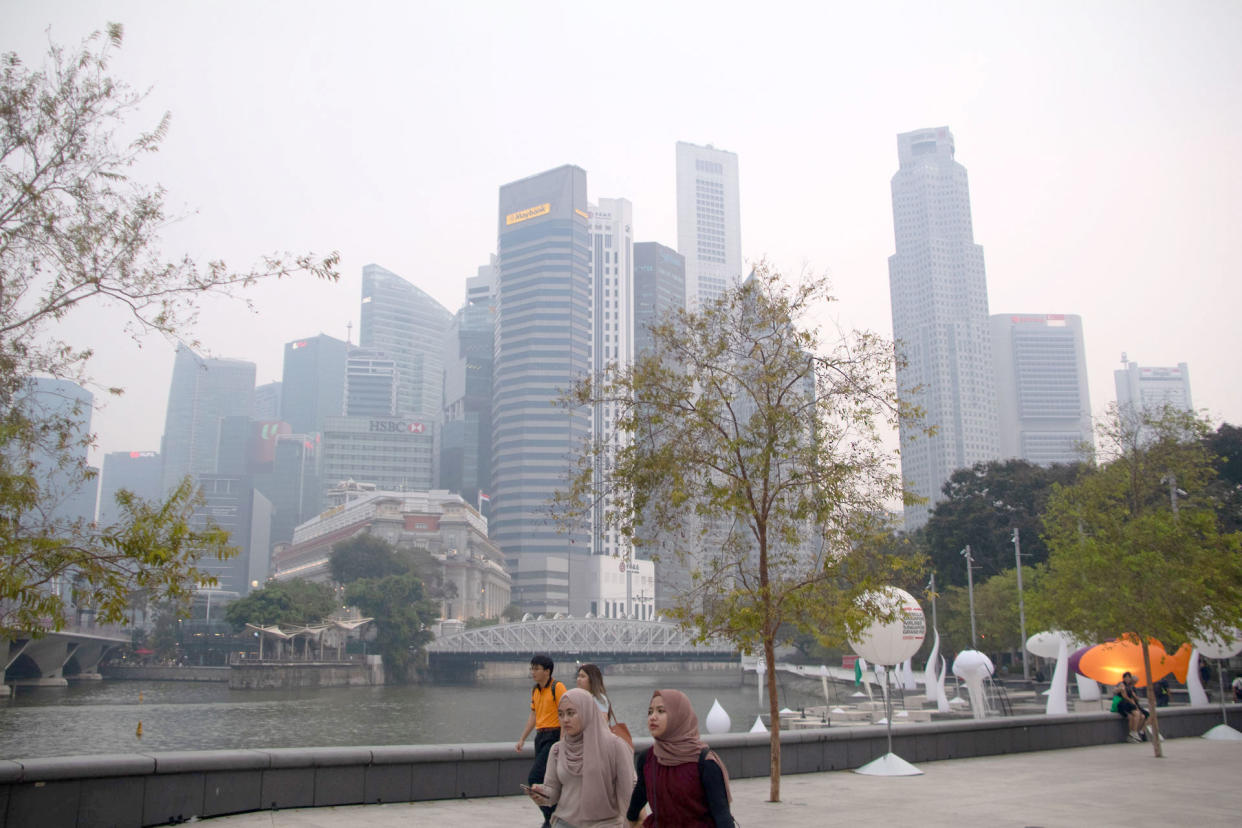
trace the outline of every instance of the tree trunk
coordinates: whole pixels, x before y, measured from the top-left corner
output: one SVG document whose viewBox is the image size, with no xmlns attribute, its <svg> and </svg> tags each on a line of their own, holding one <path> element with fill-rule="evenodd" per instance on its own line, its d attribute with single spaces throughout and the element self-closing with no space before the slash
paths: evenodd
<svg viewBox="0 0 1242 828">
<path fill-rule="evenodd" d="M 766 677 L 770 716 L 770 802 L 780 802 L 781 757 L 779 702 L 777 695 L 777 687 L 775 663 L 775 647 L 772 635 L 766 635 L 764 639 L 764 658 L 766 666 Z"/>
<path fill-rule="evenodd" d="M 1147 723 L 1150 728 L 1150 736 L 1156 758 L 1162 758 L 1163 756 L 1152 673 L 1150 655 L 1147 638 L 1143 636 L 1140 640 L 1146 676 L 1146 692 L 1149 705 L 1149 718 Z"/>
</svg>

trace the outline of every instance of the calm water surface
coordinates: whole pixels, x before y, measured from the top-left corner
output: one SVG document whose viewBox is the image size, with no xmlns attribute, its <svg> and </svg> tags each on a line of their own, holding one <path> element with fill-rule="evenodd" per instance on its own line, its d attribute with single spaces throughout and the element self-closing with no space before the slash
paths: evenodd
<svg viewBox="0 0 1242 828">
<path fill-rule="evenodd" d="M 290 691 L 231 691 L 225 682 L 104 681 L 74 683 L 66 688 L 18 688 L 15 698 L 0 699 L 0 759 L 86 754 L 189 750 L 329 746 L 516 742 L 529 712 L 529 681 L 496 681 L 470 686 L 425 686 L 337 688 Z M 753 678 L 743 687 L 738 671 L 605 676 L 614 709 L 635 736 L 646 735 L 646 709 L 653 688 L 674 687 L 688 693 L 702 722 L 716 698 L 732 717 L 732 731 L 748 731 L 761 710 Z M 780 706 L 793 708 L 824 703 L 823 695 L 811 685 L 782 686 Z M 558 676 L 570 688 L 573 677 Z M 141 720 L 143 736 L 135 736 Z"/>
</svg>

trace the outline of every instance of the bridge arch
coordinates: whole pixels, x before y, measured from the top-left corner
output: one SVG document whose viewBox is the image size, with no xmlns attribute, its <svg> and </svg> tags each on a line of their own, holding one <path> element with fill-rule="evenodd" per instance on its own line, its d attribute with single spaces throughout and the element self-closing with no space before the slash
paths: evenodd
<svg viewBox="0 0 1242 828">
<path fill-rule="evenodd" d="M 722 661 L 737 658 L 737 652 L 731 643 L 717 639 L 699 643 L 677 624 L 662 621 L 586 618 L 555 618 L 511 623 L 457 631 L 440 636 L 426 647 L 431 663 L 455 661 L 525 661 L 535 652 L 546 653 L 554 658 L 612 662 L 631 661 Z"/>
</svg>

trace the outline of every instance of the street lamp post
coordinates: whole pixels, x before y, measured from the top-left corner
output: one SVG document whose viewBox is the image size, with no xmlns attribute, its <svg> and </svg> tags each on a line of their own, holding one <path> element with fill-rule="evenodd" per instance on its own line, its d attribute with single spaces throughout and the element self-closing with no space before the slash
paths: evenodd
<svg viewBox="0 0 1242 828">
<path fill-rule="evenodd" d="M 1024 680 L 1030 679 L 1028 658 L 1025 643 L 1027 639 L 1026 635 L 1023 590 L 1022 571 L 1019 528 L 1015 527 L 1013 531 L 1012 541 L 1015 549 L 1016 570 L 1021 640 L 1020 645 L 1021 650 Z"/>
<path fill-rule="evenodd" d="M 971 627 L 971 637 L 972 649 L 977 649 L 976 624 L 973 597 L 973 558 L 971 554 L 971 548 L 969 544 L 961 552 L 965 559 L 967 566 L 969 607 Z"/>
</svg>

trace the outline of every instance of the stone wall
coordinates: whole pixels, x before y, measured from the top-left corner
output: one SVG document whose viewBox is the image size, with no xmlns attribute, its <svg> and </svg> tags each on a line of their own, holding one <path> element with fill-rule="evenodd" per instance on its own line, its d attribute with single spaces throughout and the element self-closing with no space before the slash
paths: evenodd
<svg viewBox="0 0 1242 828">
<path fill-rule="evenodd" d="M 515 795 L 526 778 L 533 755 L 529 744 L 521 755 L 514 752 L 511 742 L 454 746 L 391 746 L 207 751 L 67 757 L 0 762 L 0 828 L 91 825 L 144 826 L 177 823 L 200 817 L 273 809 Z M 946 721 L 894 727 L 893 752 L 915 764 L 939 760 L 1086 746 L 1123 740 L 1125 723 L 1115 714 L 1101 713 Z M 782 735 L 782 768 L 788 774 L 856 768 L 880 756 L 887 750 L 884 726 L 792 731 Z M 709 739 L 735 779 L 768 775 L 768 734 L 732 733 Z M 1219 707 L 1161 709 L 1160 723 L 1167 738 L 1197 737 L 1222 721 Z M 1231 725 L 1242 728 L 1242 704 L 1227 707 Z M 639 751 L 649 746 L 651 739 L 640 738 L 634 741 Z"/>
</svg>

